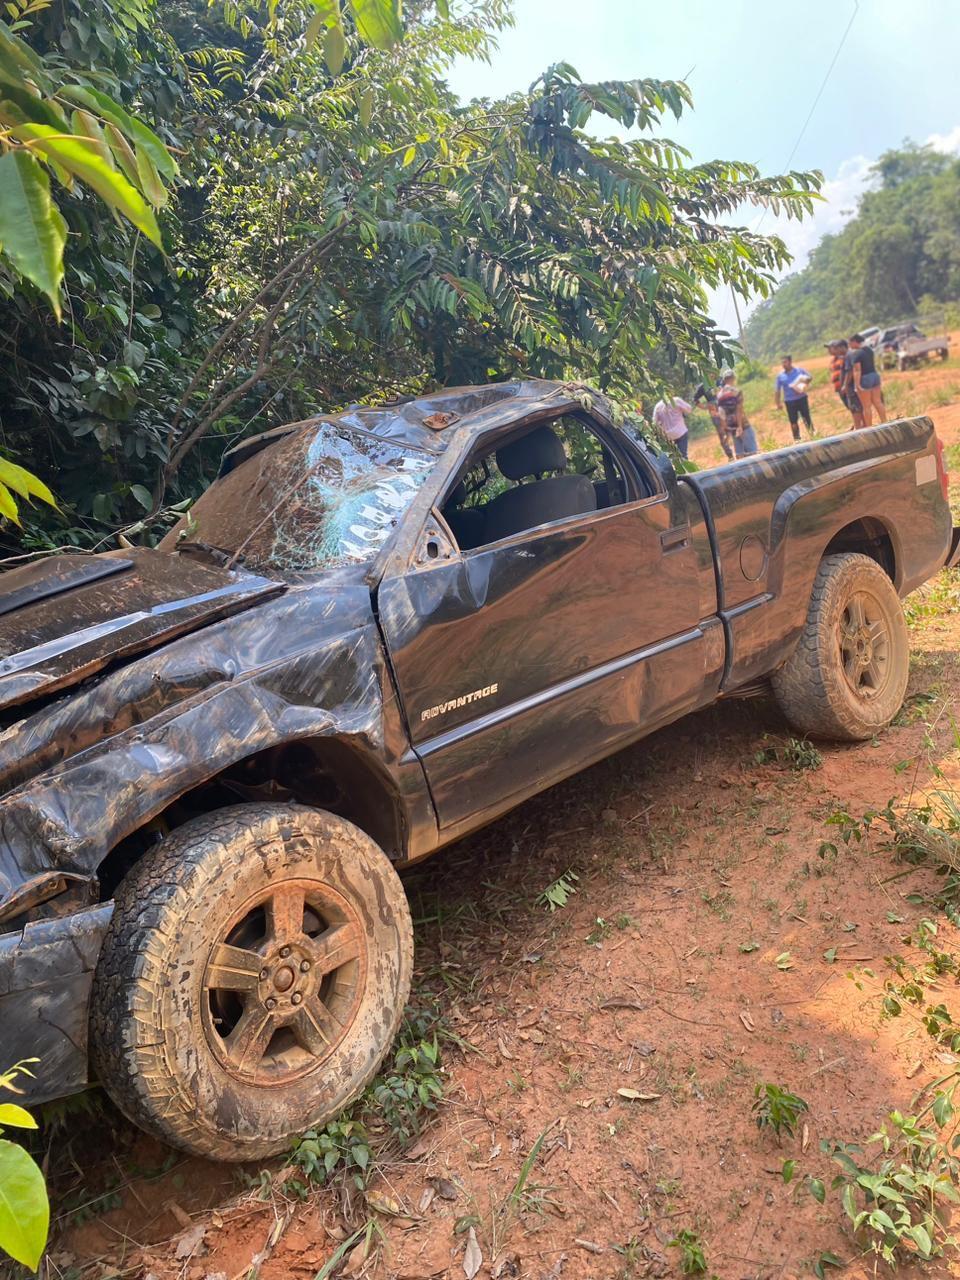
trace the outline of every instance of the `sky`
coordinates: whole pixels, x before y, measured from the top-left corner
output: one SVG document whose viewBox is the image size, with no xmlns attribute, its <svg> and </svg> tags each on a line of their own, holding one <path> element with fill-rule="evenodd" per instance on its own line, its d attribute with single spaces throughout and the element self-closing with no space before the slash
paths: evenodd
<svg viewBox="0 0 960 1280">
<path fill-rule="evenodd" d="M 670 115 L 662 131 L 687 147 L 697 162 L 718 158 L 753 161 L 767 175 L 794 169 L 820 169 L 824 173 L 826 201 L 802 224 L 765 216 L 761 230 L 781 234 L 795 256 L 794 270 L 824 234 L 839 230 L 852 213 L 876 156 L 905 139 L 933 140 L 943 149 L 960 152 L 960 0 L 808 0 L 795 6 L 761 0 L 581 0 L 514 0 L 515 27 L 502 33 L 491 65 L 463 60 L 454 65 L 449 81 L 463 100 L 524 90 L 553 62 L 569 61 L 586 80 L 639 78 L 687 79 L 696 108 L 676 123 Z M 724 327 L 733 328 L 735 318 L 728 294 L 712 298 L 714 318 Z M 757 226 L 757 215 L 751 208 L 742 215 L 744 225 Z"/>
</svg>

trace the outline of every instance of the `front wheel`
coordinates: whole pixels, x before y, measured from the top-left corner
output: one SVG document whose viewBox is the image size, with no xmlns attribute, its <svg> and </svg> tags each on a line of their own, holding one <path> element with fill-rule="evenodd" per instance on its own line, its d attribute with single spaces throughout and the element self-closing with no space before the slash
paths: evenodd
<svg viewBox="0 0 960 1280">
<path fill-rule="evenodd" d="M 121 883 L 95 975 L 91 1025 L 91 1055 L 103 1086 L 127 1117 L 163 1140 L 197 1154 L 225 1160 L 257 1159 L 287 1149 L 295 1136 L 338 1115 L 372 1079 L 395 1036 L 410 989 L 413 953 L 411 916 L 401 883 L 387 857 L 362 831 L 340 817 L 294 805 L 238 805 L 185 824 L 144 857 Z"/>
<path fill-rule="evenodd" d="M 771 678 L 777 702 L 791 725 L 803 734 L 843 741 L 866 740 L 888 725 L 902 705 L 909 674 L 909 644 L 901 604 L 890 578 L 874 560 L 857 552 L 826 556 L 819 566 L 803 632 L 791 657 Z"/>
</svg>

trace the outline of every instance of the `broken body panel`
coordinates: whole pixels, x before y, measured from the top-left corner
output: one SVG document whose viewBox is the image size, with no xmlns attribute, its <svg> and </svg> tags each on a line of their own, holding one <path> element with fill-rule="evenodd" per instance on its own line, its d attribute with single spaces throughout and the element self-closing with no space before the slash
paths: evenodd
<svg viewBox="0 0 960 1280">
<path fill-rule="evenodd" d="M 0 611 L 0 871 L 0 1025 L 6 1058 L 43 1056 L 35 1097 L 60 1095 L 85 1084 L 87 1011 L 96 956 L 110 915 L 109 890 L 127 864 L 182 818 L 178 807 L 276 795 L 347 812 L 401 864 L 423 857 L 551 784 L 692 710 L 768 675 L 789 655 L 803 622 L 818 562 L 854 528 L 882 548 L 901 595 L 937 571 L 954 551 L 932 424 L 923 418 L 802 445 L 678 479 L 666 457 L 615 425 L 602 396 L 565 385 L 528 382 L 450 391 L 394 408 L 352 410 L 247 440 L 224 459 L 223 476 L 158 550 L 61 557 L 4 575 Z M 587 418 L 632 487 L 619 504 L 543 526 L 464 552 L 458 548 L 441 510 L 476 453 L 560 413 Z"/>
</svg>

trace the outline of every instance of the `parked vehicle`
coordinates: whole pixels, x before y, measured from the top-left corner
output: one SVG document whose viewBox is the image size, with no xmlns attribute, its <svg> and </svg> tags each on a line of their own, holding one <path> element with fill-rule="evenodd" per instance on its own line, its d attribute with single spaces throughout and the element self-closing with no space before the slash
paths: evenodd
<svg viewBox="0 0 960 1280">
<path fill-rule="evenodd" d="M 129 1118 L 169 1143 L 219 1159 L 255 1159 L 286 1149 L 293 1136 L 338 1114 L 372 1079 L 397 1030 L 412 979 L 412 922 L 398 872 L 579 770 L 715 699 L 770 689 L 795 732 L 842 740 L 870 739 L 897 714 L 907 684 L 909 651 L 900 599 L 960 555 L 960 530 L 952 529 L 942 451 L 929 418 L 908 419 L 679 476 L 667 455 L 615 420 L 605 398 L 583 387 L 530 381 L 446 391 L 404 404 L 320 417 L 246 441 L 226 455 L 220 477 L 159 548 L 56 556 L 4 574 L 0 620 L 0 1021 L 5 1059 L 40 1058 L 33 1100 L 79 1090 L 96 1077 Z"/>
<path fill-rule="evenodd" d="M 879 364 L 884 368 L 897 368 L 901 370 L 914 366 L 936 354 L 945 360 L 949 354 L 949 338 L 945 335 L 929 338 L 912 322 L 886 328 L 880 332 L 874 344 Z"/>
<path fill-rule="evenodd" d="M 949 357 L 949 337 L 945 335 L 929 338 L 920 336 L 905 336 L 896 343 L 893 354 L 898 370 L 902 371 L 929 360 L 932 356 L 937 355 L 945 362 Z"/>
<path fill-rule="evenodd" d="M 875 347 L 876 341 L 881 331 L 880 327 L 876 326 L 870 326 L 859 330 L 865 346 Z"/>
</svg>

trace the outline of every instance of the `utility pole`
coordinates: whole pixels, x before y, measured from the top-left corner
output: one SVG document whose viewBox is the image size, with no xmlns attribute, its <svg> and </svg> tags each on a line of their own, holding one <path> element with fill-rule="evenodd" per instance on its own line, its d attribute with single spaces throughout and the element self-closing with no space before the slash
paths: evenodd
<svg viewBox="0 0 960 1280">
<path fill-rule="evenodd" d="M 737 322 L 740 344 L 745 357 L 749 359 L 748 355 L 744 331 L 735 290 L 731 287 L 731 293 Z"/>
</svg>

